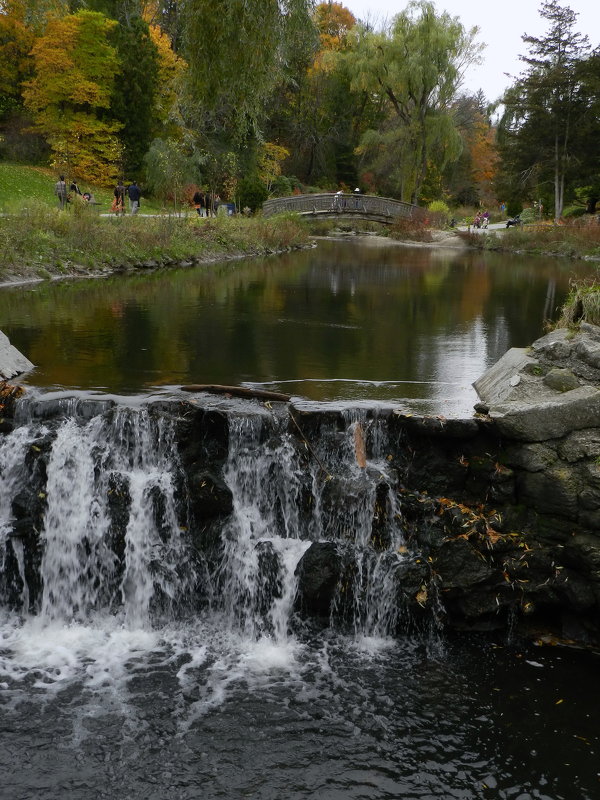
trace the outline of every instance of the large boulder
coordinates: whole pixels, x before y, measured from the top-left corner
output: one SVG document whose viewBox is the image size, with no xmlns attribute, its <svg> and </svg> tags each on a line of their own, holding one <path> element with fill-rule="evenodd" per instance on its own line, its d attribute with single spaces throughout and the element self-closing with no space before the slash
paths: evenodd
<svg viewBox="0 0 600 800">
<path fill-rule="evenodd" d="M 6 335 L 0 331 L 0 380 L 7 380 L 32 369 L 35 366 L 13 346 Z"/>
<path fill-rule="evenodd" d="M 501 434 L 512 441 L 544 442 L 565 437 L 575 431 L 581 431 L 597 427 L 600 417 L 600 332 L 595 326 L 583 324 L 579 330 L 557 329 L 540 338 L 528 349 L 511 349 L 473 384 L 481 400 L 478 409 L 487 412 Z"/>
</svg>

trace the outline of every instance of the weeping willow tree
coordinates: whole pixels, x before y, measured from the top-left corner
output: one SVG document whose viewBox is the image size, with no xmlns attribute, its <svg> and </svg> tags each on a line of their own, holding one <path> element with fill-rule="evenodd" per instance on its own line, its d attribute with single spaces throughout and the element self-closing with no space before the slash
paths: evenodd
<svg viewBox="0 0 600 800">
<path fill-rule="evenodd" d="M 432 1 L 410 2 L 405 11 L 396 16 L 390 28 L 382 33 L 362 29 L 355 32 L 354 46 L 342 56 L 350 62 L 353 77 L 352 88 L 366 92 L 386 109 L 382 126 L 366 133 L 358 150 L 366 168 L 388 175 L 401 198 L 417 204 L 430 162 L 439 170 L 460 156 L 461 140 L 453 117 L 452 104 L 457 95 L 465 68 L 478 59 L 482 47 L 474 43 L 478 28 L 465 30 L 459 19 L 446 13 L 437 14 Z"/>
<path fill-rule="evenodd" d="M 297 61 L 316 43 L 317 37 L 311 15 L 313 0 L 203 0 L 187 0 L 184 7 L 186 19 L 186 54 L 189 65 L 189 89 L 197 107 L 202 110 L 202 119 L 207 133 L 224 131 L 224 135 L 242 136 L 258 131 L 274 89 L 289 75 Z"/>
</svg>

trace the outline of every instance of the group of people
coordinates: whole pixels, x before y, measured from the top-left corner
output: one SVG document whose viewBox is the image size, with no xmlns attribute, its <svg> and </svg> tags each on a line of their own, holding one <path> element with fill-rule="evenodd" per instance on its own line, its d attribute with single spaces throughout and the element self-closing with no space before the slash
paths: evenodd
<svg viewBox="0 0 600 800">
<path fill-rule="evenodd" d="M 221 203 L 221 199 L 218 194 L 212 195 L 201 190 L 197 190 L 194 194 L 192 199 L 192 203 L 197 212 L 200 217 L 207 217 L 214 216 L 217 212 L 218 208 Z"/>
<path fill-rule="evenodd" d="M 126 196 L 129 200 L 131 214 L 135 214 L 139 211 L 141 200 L 141 190 L 134 180 L 127 188 L 120 180 L 115 187 L 113 193 L 114 197 L 113 202 L 111 207 L 111 211 L 117 214 L 125 214 L 125 204 Z"/>
<path fill-rule="evenodd" d="M 332 203 L 332 210 L 339 211 L 352 207 L 355 209 L 359 208 L 358 198 L 362 193 L 360 188 L 356 187 L 352 193 L 355 199 L 352 204 L 348 202 L 345 194 L 343 190 L 340 190 L 335 193 Z"/>
<path fill-rule="evenodd" d="M 57 197 L 59 208 L 64 209 L 67 203 L 75 201 L 86 203 L 95 204 L 95 199 L 93 193 L 89 192 L 82 192 L 76 181 L 72 181 L 68 189 L 64 176 L 60 174 L 58 182 L 56 182 L 54 192 Z"/>
<path fill-rule="evenodd" d="M 125 200 L 128 196 L 131 214 L 136 214 L 140 208 L 141 194 L 141 190 L 134 180 L 127 188 L 120 180 L 113 192 L 113 201 L 110 210 L 115 213 L 125 213 Z M 93 194 L 94 193 L 81 191 L 76 181 L 72 181 L 68 188 L 64 175 L 60 175 L 58 180 L 55 185 L 54 193 L 57 197 L 59 208 L 64 209 L 68 203 L 73 202 L 74 199 L 81 202 L 91 204 L 97 204 Z"/>
<path fill-rule="evenodd" d="M 488 227 L 490 215 L 487 210 L 483 212 L 477 212 L 473 221 L 473 227 L 480 229 L 481 228 L 485 229 Z"/>
</svg>

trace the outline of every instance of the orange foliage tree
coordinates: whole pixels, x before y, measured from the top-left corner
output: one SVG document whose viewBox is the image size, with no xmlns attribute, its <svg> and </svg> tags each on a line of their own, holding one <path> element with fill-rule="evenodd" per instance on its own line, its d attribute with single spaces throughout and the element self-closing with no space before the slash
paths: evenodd
<svg viewBox="0 0 600 800">
<path fill-rule="evenodd" d="M 494 194 L 492 186 L 498 170 L 499 158 L 495 144 L 495 130 L 480 113 L 475 122 L 469 144 L 470 148 L 472 176 L 480 198 L 484 203 L 488 204 L 493 200 Z"/>
</svg>

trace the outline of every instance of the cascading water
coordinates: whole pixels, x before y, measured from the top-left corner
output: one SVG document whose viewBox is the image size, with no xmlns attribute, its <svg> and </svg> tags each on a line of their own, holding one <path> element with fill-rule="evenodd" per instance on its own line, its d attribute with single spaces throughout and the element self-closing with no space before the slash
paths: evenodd
<svg viewBox="0 0 600 800">
<path fill-rule="evenodd" d="M 256 636 L 264 633 L 281 642 L 287 635 L 296 586 L 295 570 L 300 559 L 310 544 L 310 540 L 303 540 L 299 503 L 301 492 L 301 467 L 288 435 L 269 438 L 273 421 L 266 415 L 233 416 L 229 418 L 229 456 L 225 472 L 225 478 L 233 496 L 233 514 L 225 532 L 224 560 L 221 568 L 223 575 L 223 601 L 230 620 L 236 620 L 247 635 Z"/>
<path fill-rule="evenodd" d="M 251 638 L 269 637 L 283 642 L 289 633 L 296 592 L 298 563 L 313 541 L 334 541 L 350 562 L 334 608 L 334 618 L 343 606 L 357 634 L 383 636 L 393 633 L 398 614 L 396 569 L 401 560 L 402 532 L 393 488 L 395 480 L 385 459 L 386 443 L 379 420 L 357 411 L 344 413 L 342 426 L 333 425 L 310 445 L 297 421 L 258 409 L 250 413 L 234 411 L 228 414 L 228 455 L 222 474 L 232 496 L 232 511 L 221 532 L 221 556 L 213 576 L 195 568 L 201 561 L 191 543 L 182 475 L 173 426 L 164 415 L 151 415 L 147 409 L 116 406 L 87 420 L 72 401 L 65 402 L 66 417 L 52 423 L 30 419 L 5 438 L 0 453 L 3 474 L 1 531 L 4 563 L 11 554 L 21 586 L 19 594 L 22 611 L 33 610 L 41 619 L 58 623 L 84 622 L 94 613 L 117 614 L 130 629 L 151 627 L 157 620 L 174 618 L 178 607 L 192 605 L 200 583 L 214 582 L 213 610 L 224 612 L 228 626 Z M 13 498 L 26 489 L 33 463 L 37 471 L 36 500 L 39 506 L 39 587 L 30 586 L 32 567 L 26 565 L 27 550 L 10 513 Z"/>
<path fill-rule="evenodd" d="M 357 635 L 386 636 L 394 632 L 398 619 L 398 584 L 395 571 L 400 561 L 403 541 L 399 510 L 393 490 L 396 481 L 385 459 L 385 440 L 380 419 L 368 420 L 366 412 L 346 412 L 344 428 L 311 445 L 297 438 L 301 429 L 295 417 L 296 436 L 287 423 L 267 414 L 233 415 L 229 417 L 229 455 L 225 476 L 233 497 L 233 513 L 225 532 L 222 597 L 230 619 L 235 620 L 248 635 L 258 636 L 265 633 L 280 641 L 287 634 L 296 586 L 296 567 L 312 541 L 335 541 L 352 562 L 347 571 L 352 599 L 351 622 Z M 343 597 L 338 597 L 337 610 L 343 605 Z"/>
<path fill-rule="evenodd" d="M 185 588 L 185 576 L 177 573 L 178 565 L 184 563 L 185 543 L 175 509 L 173 472 L 177 469 L 172 443 L 163 421 L 152 420 L 146 412 L 117 409 L 106 417 L 98 416 L 83 426 L 70 417 L 59 426 L 47 460 L 46 509 L 43 520 L 41 578 L 43 588 L 40 612 L 43 618 L 57 621 L 86 620 L 92 611 L 121 609 L 126 624 L 132 628 L 148 625 L 152 601 L 171 604 Z M 116 531 L 115 508 L 110 502 L 116 496 L 126 499 L 121 531 Z"/>
</svg>

